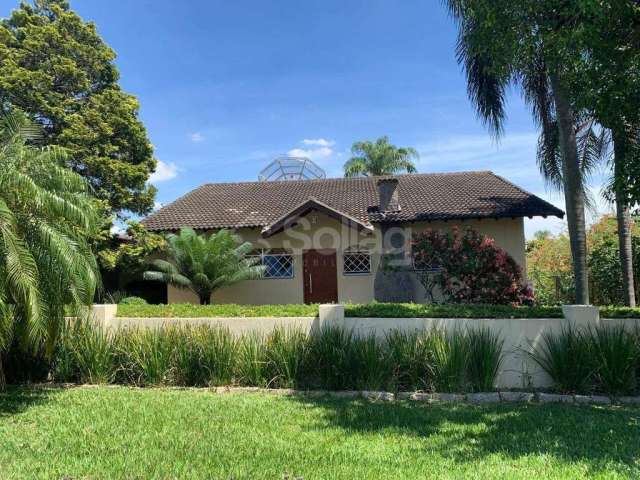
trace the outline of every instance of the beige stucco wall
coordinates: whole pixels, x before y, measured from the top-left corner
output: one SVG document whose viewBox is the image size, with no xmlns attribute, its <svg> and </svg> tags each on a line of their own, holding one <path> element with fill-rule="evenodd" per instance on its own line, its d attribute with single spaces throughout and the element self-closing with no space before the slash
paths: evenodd
<svg viewBox="0 0 640 480">
<path fill-rule="evenodd" d="M 260 229 L 243 228 L 236 231 L 245 241 L 253 243 L 258 248 L 285 248 L 294 251 L 294 277 L 289 279 L 263 279 L 246 281 L 220 290 L 214 294 L 213 303 L 262 304 L 286 304 L 303 302 L 303 275 L 302 252 L 307 249 L 316 249 L 327 248 L 336 250 L 337 264 L 338 301 L 342 303 L 368 303 L 374 300 L 374 281 L 380 258 L 381 241 L 379 228 L 375 233 L 360 232 L 320 213 L 312 212 L 297 226 L 266 239 L 260 238 Z M 403 225 L 409 239 L 411 234 L 428 228 L 448 230 L 455 225 L 461 228 L 470 227 L 495 239 L 497 244 L 503 248 L 526 270 L 524 229 L 522 218 L 517 219 L 501 219 L 473 220 L 450 222 L 419 222 Z M 356 245 L 369 248 L 372 253 L 372 270 L 370 274 L 345 275 L 343 267 L 343 253 L 348 247 Z M 168 303 L 198 303 L 197 297 L 189 291 L 168 287 Z M 418 301 L 424 301 L 424 290 L 416 279 L 414 283 L 414 298 Z"/>
</svg>

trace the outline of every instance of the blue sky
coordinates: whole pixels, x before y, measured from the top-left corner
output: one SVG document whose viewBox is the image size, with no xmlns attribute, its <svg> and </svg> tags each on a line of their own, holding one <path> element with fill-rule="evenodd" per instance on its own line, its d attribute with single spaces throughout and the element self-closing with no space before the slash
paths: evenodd
<svg viewBox="0 0 640 480">
<path fill-rule="evenodd" d="M 394 144 L 415 147 L 422 155 L 417 165 L 420 172 L 491 170 L 562 207 L 560 196 L 547 192 L 535 164 L 536 130 L 517 92 L 510 96 L 505 137 L 496 145 L 475 115 L 467 98 L 464 76 L 454 57 L 456 30 L 440 1 L 314 0 L 243 1 L 101 0 L 71 0 L 72 7 L 84 18 L 95 22 L 101 35 L 116 52 L 122 87 L 139 98 L 142 116 L 160 163 L 152 181 L 159 189 L 157 201 L 164 204 L 205 182 L 255 180 L 261 168 L 277 155 L 290 152 L 308 155 L 331 176 L 340 176 L 352 142 L 388 135 Z M 564 224 L 556 219 L 526 221 L 526 236 L 543 227 L 557 232 Z M 17 5 L 17 1 L 0 0 L 3 16 Z"/>
</svg>

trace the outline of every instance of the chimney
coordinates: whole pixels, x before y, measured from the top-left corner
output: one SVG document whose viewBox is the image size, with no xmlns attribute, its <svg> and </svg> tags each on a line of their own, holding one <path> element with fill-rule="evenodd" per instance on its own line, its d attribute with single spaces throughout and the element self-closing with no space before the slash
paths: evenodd
<svg viewBox="0 0 640 480">
<path fill-rule="evenodd" d="M 379 196 L 379 212 L 397 212 L 401 210 L 399 199 L 397 185 L 398 187 L 398 178 L 382 178 L 377 181 Z"/>
</svg>

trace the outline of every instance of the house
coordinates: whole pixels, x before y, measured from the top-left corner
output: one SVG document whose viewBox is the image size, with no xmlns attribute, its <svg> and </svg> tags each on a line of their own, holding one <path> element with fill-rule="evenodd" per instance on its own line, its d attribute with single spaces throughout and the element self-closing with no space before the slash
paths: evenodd
<svg viewBox="0 0 640 480">
<path fill-rule="evenodd" d="M 147 229 L 154 231 L 177 231 L 183 226 L 206 232 L 231 228 L 243 239 L 255 245 L 254 253 L 266 267 L 264 278 L 240 283 L 216 292 L 213 301 L 219 303 L 256 304 L 393 301 L 424 301 L 426 292 L 418 280 L 411 258 L 410 238 L 413 233 L 427 229 L 450 229 L 454 224 L 462 228 L 470 227 L 491 237 L 514 258 L 526 274 L 524 225 L 523 218 L 537 216 L 564 216 L 561 210 L 489 171 L 284 181 L 205 184 L 142 220 Z M 198 301 L 190 291 L 169 287 L 167 294 L 169 303 Z M 381 259 L 399 268 L 380 268 Z"/>
</svg>

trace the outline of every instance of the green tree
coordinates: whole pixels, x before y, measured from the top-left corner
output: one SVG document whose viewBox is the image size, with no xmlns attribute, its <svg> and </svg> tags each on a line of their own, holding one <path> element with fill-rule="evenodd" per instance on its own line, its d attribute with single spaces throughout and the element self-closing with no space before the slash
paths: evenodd
<svg viewBox="0 0 640 480">
<path fill-rule="evenodd" d="M 579 53 L 566 44 L 567 37 L 564 33 L 575 25 L 574 6 L 570 1 L 560 5 L 554 0 L 447 0 L 447 4 L 459 27 L 458 58 L 465 68 L 469 95 L 479 115 L 489 126 L 496 136 L 502 133 L 505 116 L 506 91 L 512 83 L 520 87 L 536 121 L 541 127 L 542 141 L 559 144 L 560 159 L 557 163 L 564 193 L 575 278 L 576 302 L 583 304 L 589 303 L 585 213 L 585 186 L 577 139 L 579 115 L 570 92 L 572 67 Z"/>
<path fill-rule="evenodd" d="M 24 2 L 0 23 L 0 108 L 5 110 L 16 107 L 22 110 L 44 127 L 44 143 L 64 147 L 68 153 L 67 165 L 88 180 L 95 195 L 107 202 L 109 213 L 123 215 L 128 211 L 138 214 L 147 214 L 152 207 L 156 189 L 146 183 L 156 164 L 146 130 L 138 118 L 139 105 L 134 97 L 122 91 L 118 84 L 119 73 L 114 63 L 115 53 L 100 37 L 94 24 L 85 22 L 69 8 L 66 0 L 36 0 L 31 4 Z"/>
<path fill-rule="evenodd" d="M 568 30 L 562 34 L 571 39 L 571 44 L 575 50 L 581 52 L 574 70 L 571 92 L 575 94 L 575 102 L 608 130 L 612 148 L 609 162 L 612 168 L 612 179 L 609 190 L 609 197 L 615 201 L 617 214 L 619 251 L 623 289 L 622 295 L 626 305 L 635 306 L 634 267 L 632 243 L 633 221 L 630 210 L 640 199 L 640 3 L 632 0 L 603 0 L 596 2 L 577 2 L 576 12 L 580 27 Z"/>
<path fill-rule="evenodd" d="M 369 141 L 357 142 L 352 145 L 352 158 L 345 163 L 344 170 L 346 177 L 357 176 L 374 176 L 391 175 L 403 172 L 414 173 L 418 170 L 412 160 L 419 158 L 419 154 L 415 149 L 408 147 L 397 147 L 389 143 L 389 138 L 385 136 L 378 139 L 374 142 Z"/>
<path fill-rule="evenodd" d="M 248 255 L 253 248 L 249 242 L 242 243 L 238 237 L 227 230 L 221 230 L 209 236 L 199 235 L 192 229 L 183 227 L 178 234 L 170 234 L 167 238 L 167 250 L 168 260 L 157 259 L 150 262 L 151 270 L 144 272 L 143 277 L 146 280 L 163 282 L 181 288 L 189 289 L 197 295 L 201 304 L 209 304 L 212 295 L 217 289 L 250 279 L 260 278 L 264 271 L 259 258 Z"/>
<path fill-rule="evenodd" d="M 39 130 L 21 115 L 4 116 L 0 126 L 0 385 L 3 381 L 1 355 L 15 340 L 25 347 L 37 349 L 44 345 L 46 356 L 51 355 L 64 321 L 65 306 L 77 310 L 91 304 L 98 283 L 97 266 L 86 239 L 98 226 L 95 201 L 89 194 L 89 187 L 84 179 L 64 166 L 66 157 L 62 149 L 55 147 L 36 148 L 28 143 L 37 138 Z"/>
</svg>

